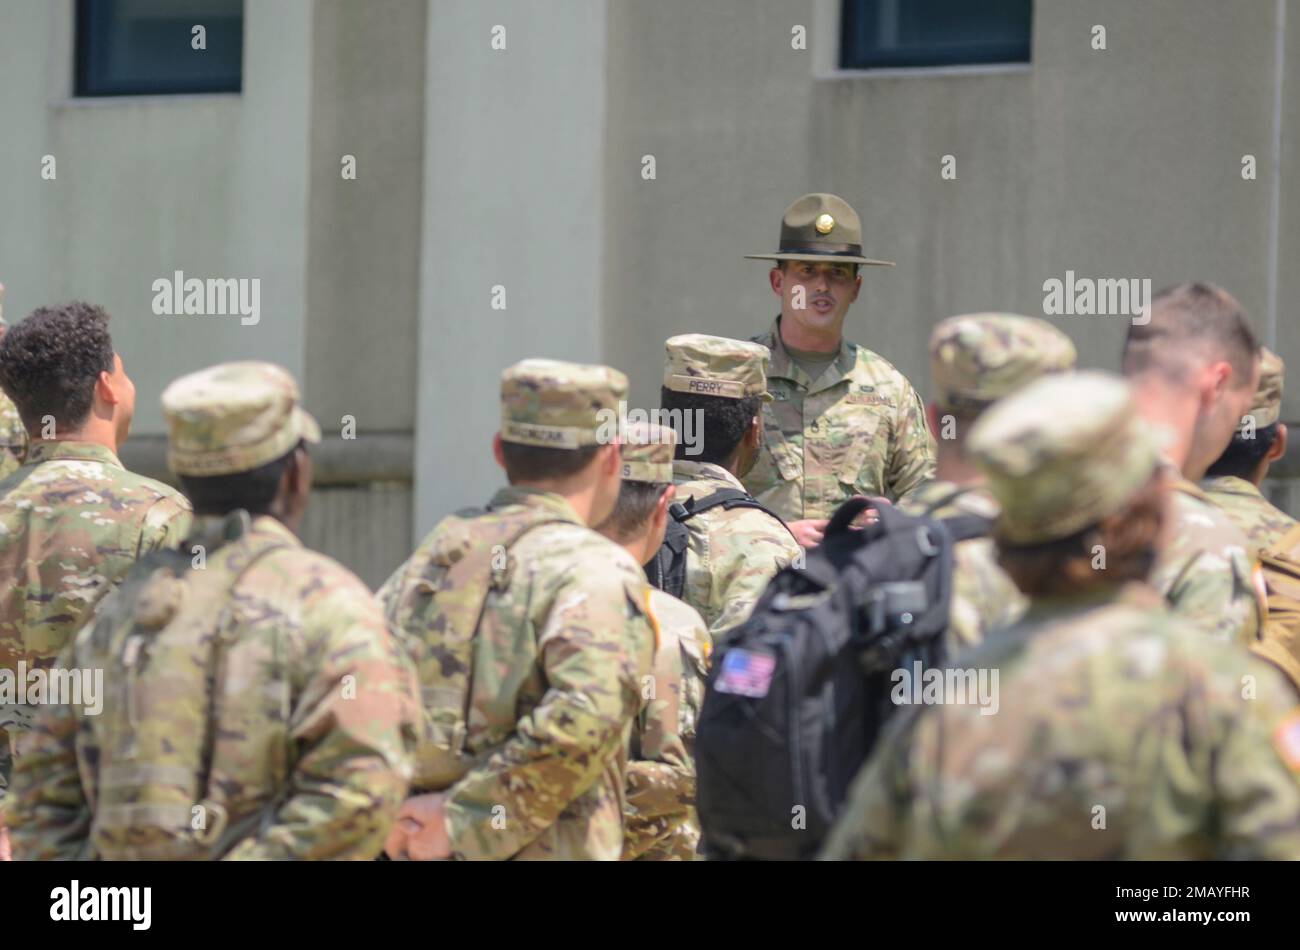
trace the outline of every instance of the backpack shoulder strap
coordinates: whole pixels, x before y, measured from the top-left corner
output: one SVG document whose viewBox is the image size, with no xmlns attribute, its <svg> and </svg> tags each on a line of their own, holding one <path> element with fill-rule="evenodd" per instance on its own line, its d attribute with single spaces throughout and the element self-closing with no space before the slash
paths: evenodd
<svg viewBox="0 0 1300 950">
<path fill-rule="evenodd" d="M 969 492 L 971 490 L 970 486 L 958 486 L 952 491 L 941 496 L 936 500 L 924 506 L 920 513 L 926 516 L 934 516 L 935 512 L 950 504 Z"/>
<path fill-rule="evenodd" d="M 789 527 L 782 518 L 745 491 L 732 488 L 723 488 L 701 498 L 693 497 L 682 506 L 685 515 L 679 517 L 675 514 L 679 521 L 684 521 L 698 514 L 720 506 L 727 510 L 742 508 L 749 508 L 762 511 L 789 531 Z"/>
<path fill-rule="evenodd" d="M 992 519 L 976 515 L 962 515 L 938 520 L 946 528 L 954 543 L 977 538 L 990 536 L 992 528 Z"/>
</svg>

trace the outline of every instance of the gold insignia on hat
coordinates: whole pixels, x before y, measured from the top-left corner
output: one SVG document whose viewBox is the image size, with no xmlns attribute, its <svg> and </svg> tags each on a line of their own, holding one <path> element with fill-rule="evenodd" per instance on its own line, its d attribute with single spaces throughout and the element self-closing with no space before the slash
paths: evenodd
<svg viewBox="0 0 1300 950">
<path fill-rule="evenodd" d="M 833 229 L 835 225 L 835 219 L 828 213 L 823 213 L 817 217 L 815 224 L 815 228 L 817 232 L 824 235 L 830 233 Z"/>
</svg>

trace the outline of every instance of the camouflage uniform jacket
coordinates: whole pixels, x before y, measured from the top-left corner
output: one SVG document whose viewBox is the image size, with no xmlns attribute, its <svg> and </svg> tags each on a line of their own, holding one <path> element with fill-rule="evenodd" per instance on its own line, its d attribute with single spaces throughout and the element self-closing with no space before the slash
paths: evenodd
<svg viewBox="0 0 1300 950">
<path fill-rule="evenodd" d="M 626 550 L 587 527 L 563 497 L 550 493 L 513 487 L 500 490 L 488 505 L 493 512 L 517 506 L 544 507 L 558 519 L 525 533 L 508 551 L 514 566 L 505 589 L 492 594 L 483 609 L 496 612 L 497 639 L 474 635 L 465 745 L 475 764 L 447 790 L 447 824 L 454 857 L 461 859 L 620 859 L 623 846 L 628 749 L 644 680 L 650 674 L 655 644 L 645 573 Z M 412 557 L 385 583 L 379 595 L 390 615 L 408 583 L 408 566 L 441 540 L 437 526 Z M 441 684 L 425 679 L 421 691 L 433 696 Z M 430 643 L 451 632 L 430 630 Z"/>
<path fill-rule="evenodd" d="M 28 438 L 15 406 L 7 396 L 0 392 L 0 480 L 4 479 L 21 466 L 27 450 Z"/>
<path fill-rule="evenodd" d="M 846 500 L 854 495 L 884 496 L 896 502 L 934 474 L 935 445 L 927 424 L 922 400 L 907 379 L 887 360 L 866 348 L 844 341 L 838 357 L 817 380 L 810 380 L 792 359 L 780 339 L 778 319 L 769 332 L 752 338 L 772 350 L 767 384 L 774 401 L 764 406 L 765 442 L 757 463 L 744 480 L 753 495 L 787 521 L 828 518 Z"/>
<path fill-rule="evenodd" d="M 0 669 L 17 670 L 20 661 L 31 667 L 50 665 L 99 601 L 141 556 L 160 548 L 176 545 L 190 526 L 190 503 L 171 487 L 127 471 L 109 448 L 87 442 L 39 441 L 31 446 L 24 465 L 0 482 Z M 30 710 L 0 703 L 0 796 L 4 795 L 11 767 L 10 744 L 26 726 Z"/>
<path fill-rule="evenodd" d="M 52 662 L 87 617 L 95 604 L 143 554 L 179 543 L 190 527 L 190 503 L 171 487 L 125 470 L 111 449 L 92 443 L 39 441 L 31 446 L 25 465 L 0 484 L 0 668 L 14 669 L 20 659 L 30 664 Z"/>
<path fill-rule="evenodd" d="M 1168 509 L 1171 522 L 1167 529 L 1168 542 L 1159 554 L 1151 576 L 1151 584 L 1167 598 L 1173 612 L 1218 639 L 1249 646 L 1257 640 L 1264 616 L 1263 593 L 1247 553 L 1248 541 L 1228 518 L 1195 483 L 1175 474 Z"/>
<path fill-rule="evenodd" d="M 778 570 L 801 557 L 801 549 L 786 526 L 765 512 L 754 508 L 725 509 L 720 506 L 698 514 L 685 522 L 689 533 L 686 561 L 686 579 L 682 599 L 702 615 L 714 641 L 748 617 L 752 608 Z M 677 460 L 672 464 L 677 501 L 683 503 L 690 497 L 704 498 L 723 488 L 744 490 L 742 484 L 727 469 L 715 464 Z"/>
<path fill-rule="evenodd" d="M 211 743 L 207 798 L 228 815 L 227 829 L 245 828 L 228 841 L 227 859 L 372 859 L 378 855 L 407 791 L 420 720 L 416 673 L 403 647 L 389 632 L 374 596 L 358 578 L 325 555 L 303 548 L 295 536 L 274 518 L 259 516 L 245 530 L 246 538 L 279 545 L 239 570 L 228 568 L 210 614 L 228 616 L 212 700 Z M 122 773 L 177 767 L 203 730 L 181 725 L 208 719 L 200 697 L 191 694 L 143 698 L 128 694 L 124 640 L 159 600 L 149 590 L 163 578 L 143 563 L 103 605 L 60 658 L 62 667 L 105 670 L 105 708 L 97 717 L 76 706 L 42 706 L 30 743 L 16 759 L 13 830 L 16 855 L 33 859 L 87 857 L 91 824 L 112 829 L 115 823 L 102 811 Z M 154 717 L 175 717 L 176 750 L 159 761 L 132 762 L 129 736 L 105 734 L 106 723 L 124 720 L 112 703 L 138 703 Z M 199 569 L 167 583 L 183 585 L 182 596 L 199 597 Z M 208 536 L 215 519 L 203 518 L 185 545 Z M 193 679 L 190 671 L 175 670 L 176 680 Z M 210 550 L 206 569 L 215 569 Z"/>
<path fill-rule="evenodd" d="M 660 630 L 653 668 L 653 691 L 646 691 L 633 735 L 632 760 L 629 764 L 624 860 L 694 860 L 700 835 L 695 808 L 695 772 L 693 754 L 696 725 L 703 702 L 711 641 L 703 620 L 695 609 L 661 590 L 651 590 L 651 607 Z"/>
<path fill-rule="evenodd" d="M 946 644 L 950 656 L 981 641 L 989 631 L 1013 623 L 1024 611 L 1027 601 L 1011 579 L 998 564 L 996 546 L 991 537 L 979 537 L 960 542 L 955 546 L 952 596 Z M 984 486 L 961 487 L 952 482 L 936 480 L 921 485 L 900 507 L 909 514 L 924 514 L 941 519 L 971 515 L 992 520 L 999 515 L 999 505 Z"/>
<path fill-rule="evenodd" d="M 822 852 L 825 858 L 986 859 L 1300 859 L 1300 711 L 1288 684 L 1267 664 L 1243 651 L 1191 633 L 1145 585 L 1132 585 L 1122 593 L 1089 598 L 1034 601 L 1020 624 L 996 633 L 957 661 L 962 668 L 1000 670 L 1000 708 L 991 716 L 972 703 L 914 707 L 897 716 L 853 786 L 848 805 Z"/>
<path fill-rule="evenodd" d="M 1228 517 L 1245 536 L 1249 544 L 1247 555 L 1252 563 L 1262 550 L 1273 550 L 1288 531 L 1297 525 L 1297 521 L 1270 503 L 1258 487 L 1248 480 L 1232 476 L 1219 476 L 1203 479 L 1200 486 L 1206 494 Z"/>
</svg>

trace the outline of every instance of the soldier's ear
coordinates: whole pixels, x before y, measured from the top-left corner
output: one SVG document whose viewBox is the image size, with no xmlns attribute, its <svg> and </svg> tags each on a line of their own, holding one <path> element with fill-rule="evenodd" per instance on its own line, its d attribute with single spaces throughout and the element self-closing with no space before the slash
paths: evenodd
<svg viewBox="0 0 1300 950">
<path fill-rule="evenodd" d="M 1266 461 L 1271 463 L 1285 456 L 1287 450 L 1288 432 L 1286 425 L 1282 422 L 1278 422 L 1276 436 L 1266 456 Z"/>
<path fill-rule="evenodd" d="M 504 455 L 502 445 L 502 441 L 499 432 L 493 435 L 493 456 L 498 465 L 503 469 L 505 469 Z"/>
<path fill-rule="evenodd" d="M 769 279 L 771 288 L 778 297 L 783 297 L 783 292 L 784 274 L 779 265 L 773 267 L 769 273 Z"/>
</svg>

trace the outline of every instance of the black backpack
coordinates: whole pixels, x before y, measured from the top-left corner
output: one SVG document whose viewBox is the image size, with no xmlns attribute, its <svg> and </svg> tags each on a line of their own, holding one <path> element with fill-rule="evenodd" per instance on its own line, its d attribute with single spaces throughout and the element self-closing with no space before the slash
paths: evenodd
<svg viewBox="0 0 1300 950">
<path fill-rule="evenodd" d="M 822 544 L 807 554 L 805 568 L 786 567 L 775 576 L 747 619 L 717 644 L 696 735 L 697 803 L 707 857 L 729 859 L 810 859 L 826 836 L 857 772 L 866 760 L 883 726 L 897 708 L 891 699 L 896 669 L 942 667 L 946 659 L 942 635 L 948 626 L 955 542 L 988 534 L 989 520 L 967 515 L 942 520 L 906 514 L 889 505 L 878 505 L 879 522 L 856 531 L 849 526 L 872 502 L 859 497 L 846 502 L 829 521 Z"/>
<path fill-rule="evenodd" d="M 664 541 L 656 555 L 645 567 L 647 578 L 653 586 L 679 599 L 683 597 L 686 575 L 686 556 L 689 534 L 685 523 L 696 515 L 720 506 L 727 510 L 738 508 L 753 508 L 765 512 L 784 526 L 785 522 L 746 492 L 732 488 L 723 488 L 703 497 L 691 497 L 684 503 L 674 503 L 669 509 L 671 517 L 667 524 Z"/>
</svg>

